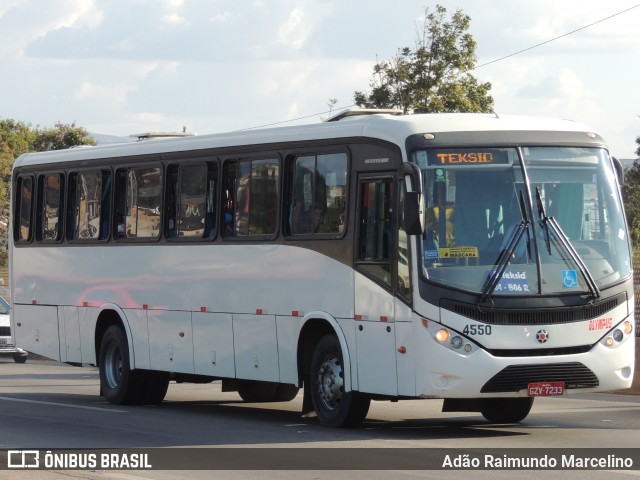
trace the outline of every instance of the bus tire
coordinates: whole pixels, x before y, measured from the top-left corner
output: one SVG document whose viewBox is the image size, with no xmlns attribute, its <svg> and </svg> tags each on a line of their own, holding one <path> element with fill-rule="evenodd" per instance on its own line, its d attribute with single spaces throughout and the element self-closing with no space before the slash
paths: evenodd
<svg viewBox="0 0 640 480">
<path fill-rule="evenodd" d="M 106 400 L 112 404 L 139 404 L 143 396 L 146 383 L 141 373 L 129 369 L 129 355 L 127 339 L 123 329 L 116 325 L 112 325 L 106 331 L 101 341 L 99 360 L 99 368 L 101 391 Z"/>
<path fill-rule="evenodd" d="M 274 402 L 285 402 L 293 400 L 297 395 L 299 391 L 298 387 L 292 384 L 278 384 L 276 392 L 274 396 Z"/>
<path fill-rule="evenodd" d="M 149 371 L 147 372 L 135 372 L 144 377 L 144 387 L 142 395 L 141 403 L 147 405 L 153 405 L 161 403 L 165 399 L 169 384 L 169 376 L 166 372 Z"/>
<path fill-rule="evenodd" d="M 250 403 L 259 403 L 272 402 L 277 392 L 278 384 L 273 382 L 256 381 L 246 380 L 238 380 L 238 393 L 243 401 Z"/>
<path fill-rule="evenodd" d="M 314 409 L 320 422 L 325 425 L 335 427 L 347 427 L 359 425 L 366 417 L 370 404 L 370 397 L 355 391 L 344 391 L 344 367 L 342 350 L 338 338 L 331 333 L 321 338 L 317 344 L 313 353 L 310 366 L 310 394 Z"/>
<path fill-rule="evenodd" d="M 491 398 L 481 399 L 480 404 L 480 411 L 485 418 L 492 423 L 517 423 L 525 419 L 533 406 L 534 397 L 522 397 L 520 398 Z"/>
</svg>

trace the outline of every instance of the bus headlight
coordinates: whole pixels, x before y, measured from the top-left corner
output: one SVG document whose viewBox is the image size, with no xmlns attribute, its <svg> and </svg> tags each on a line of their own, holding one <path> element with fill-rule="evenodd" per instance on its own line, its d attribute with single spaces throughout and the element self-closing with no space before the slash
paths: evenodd
<svg viewBox="0 0 640 480">
<path fill-rule="evenodd" d="M 633 325 L 630 321 L 626 320 L 621 323 L 613 330 L 608 333 L 601 341 L 605 345 L 608 347 L 614 347 L 620 344 L 629 336 L 633 333 L 634 329 Z"/>
<path fill-rule="evenodd" d="M 475 351 L 477 347 L 465 337 L 457 332 L 428 321 L 423 319 L 423 325 L 437 342 L 441 345 L 451 350 L 464 355 L 469 354 Z"/>
<path fill-rule="evenodd" d="M 449 331 L 445 329 L 440 329 L 436 332 L 435 337 L 438 342 L 443 343 L 447 341 L 449 339 L 450 335 Z"/>
</svg>

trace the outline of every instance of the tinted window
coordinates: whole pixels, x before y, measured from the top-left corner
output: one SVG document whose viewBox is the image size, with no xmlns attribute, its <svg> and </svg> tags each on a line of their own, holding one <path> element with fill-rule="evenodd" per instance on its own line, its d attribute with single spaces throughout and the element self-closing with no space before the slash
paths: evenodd
<svg viewBox="0 0 640 480">
<path fill-rule="evenodd" d="M 131 168 L 118 170 L 116 176 L 115 202 L 114 231 L 116 238 L 135 238 L 154 239 L 159 237 L 160 229 L 160 217 L 162 190 L 162 170 L 158 167 L 150 168 Z"/>
<path fill-rule="evenodd" d="M 167 220 L 166 233 L 169 238 L 215 238 L 217 165 L 211 164 L 200 164 L 198 165 L 170 166 L 167 175 L 168 179 L 167 183 L 166 202 Z"/>
<path fill-rule="evenodd" d="M 304 156 L 295 158 L 291 165 L 290 184 L 289 188 L 290 196 L 290 212 L 288 220 L 288 233 L 295 235 L 321 233 L 336 234 L 343 234 L 345 227 L 346 198 L 347 182 L 347 157 L 345 153 Z"/>
<path fill-rule="evenodd" d="M 261 159 L 259 160 L 245 160 L 229 162 L 225 165 L 224 188 L 223 194 L 225 209 L 224 214 L 225 236 L 272 235 L 277 234 L 277 223 L 279 199 L 278 189 L 279 175 L 279 162 L 275 159 Z"/>
</svg>

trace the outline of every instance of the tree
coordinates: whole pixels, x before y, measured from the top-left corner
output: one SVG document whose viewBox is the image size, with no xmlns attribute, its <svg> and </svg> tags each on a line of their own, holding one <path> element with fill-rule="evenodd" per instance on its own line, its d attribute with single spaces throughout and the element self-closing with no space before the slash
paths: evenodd
<svg viewBox="0 0 640 480">
<path fill-rule="evenodd" d="M 636 138 L 637 149 L 635 153 L 638 157 L 630 168 L 625 171 L 624 176 L 623 201 L 625 206 L 626 217 L 632 240 L 634 243 L 640 240 L 640 136 Z"/>
<path fill-rule="evenodd" d="M 9 200 L 11 181 L 11 173 L 14 160 L 19 156 L 30 151 L 39 151 L 63 149 L 81 145 L 96 145 L 85 129 L 72 124 L 56 123 L 55 128 L 34 128 L 28 123 L 11 119 L 0 119 L 0 242 L 5 243 L 6 239 L 9 214 Z M 0 265 L 6 265 L 6 251 L 0 247 Z"/>
<path fill-rule="evenodd" d="M 387 61 L 377 62 L 373 69 L 370 94 L 359 91 L 354 92 L 354 101 L 358 106 L 368 108 L 399 108 L 405 113 L 450 112 L 492 112 L 493 99 L 489 94 L 491 86 L 489 82 L 481 83 L 469 73 L 476 65 L 476 43 L 468 32 L 471 18 L 458 9 L 447 21 L 445 7 L 437 4 L 434 12 L 430 13 L 426 10 L 423 24 L 417 32 L 417 40 L 414 48 L 405 47 L 399 50 L 395 57 Z"/>
<path fill-rule="evenodd" d="M 57 122 L 54 128 L 36 129 L 35 136 L 31 146 L 33 150 L 38 151 L 58 150 L 83 145 L 95 145 L 95 142 L 84 128 L 75 126 L 75 122 L 71 124 L 64 124 L 61 122 Z"/>
</svg>

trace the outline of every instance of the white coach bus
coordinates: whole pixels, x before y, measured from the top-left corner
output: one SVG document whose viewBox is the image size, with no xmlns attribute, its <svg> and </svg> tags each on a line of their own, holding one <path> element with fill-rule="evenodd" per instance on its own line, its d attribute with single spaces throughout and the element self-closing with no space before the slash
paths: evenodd
<svg viewBox="0 0 640 480">
<path fill-rule="evenodd" d="M 352 426 L 365 420 L 371 400 L 444 399 L 443 411 L 481 412 L 490 422 L 518 422 L 526 417 L 536 396 L 629 388 L 634 374 L 634 301 L 630 247 L 618 182 L 620 172 L 601 137 L 585 126 L 569 121 L 476 114 L 395 115 L 390 112 L 350 111 L 321 124 L 27 154 L 17 159 L 13 171 L 11 247 L 12 326 L 17 346 L 68 364 L 99 366 L 101 394 L 113 404 L 151 404 L 163 401 L 170 381 L 201 382 L 221 380 L 223 391 L 237 391 L 246 402 L 290 401 L 303 386 L 303 411 L 316 413 L 323 425 Z"/>
</svg>

